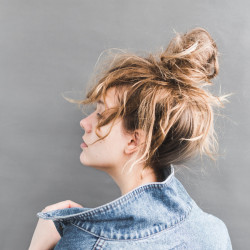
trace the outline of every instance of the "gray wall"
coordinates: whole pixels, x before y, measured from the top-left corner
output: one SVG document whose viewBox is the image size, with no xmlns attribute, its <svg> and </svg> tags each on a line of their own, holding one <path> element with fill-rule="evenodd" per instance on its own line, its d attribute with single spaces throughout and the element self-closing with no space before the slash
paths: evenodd
<svg viewBox="0 0 250 250">
<path fill-rule="evenodd" d="M 245 249 L 249 246 L 248 242 L 250 233 L 249 168 L 250 157 L 249 142 L 250 134 L 249 130 L 250 120 L 248 113 L 250 101 L 249 94 L 250 88 L 248 71 L 250 66 L 250 29 L 249 2 L 240 0 L 197 1 L 131 0 L 127 1 L 115 0 L 86 1 L 82 0 L 1 0 L 0 5 L 0 120 L 0 187 L 1 213 L 0 235 L 1 249 L 27 249 L 38 219 L 35 215 L 46 206 L 64 200 L 69 199 L 88 207 L 96 207 L 119 197 L 119 189 L 107 174 L 83 165 L 79 161 L 81 139 L 83 131 L 78 124 L 83 115 L 76 106 L 65 101 L 59 94 L 64 91 L 83 90 L 99 55 L 106 48 L 129 48 L 135 50 L 157 51 L 161 46 L 165 47 L 174 34 L 173 30 L 184 32 L 197 26 L 205 27 L 212 35 L 216 41 L 220 51 L 220 73 L 215 82 L 214 90 L 216 94 L 221 87 L 222 93 L 235 92 L 223 111 L 224 117 L 218 117 L 216 126 L 220 144 L 220 157 L 216 164 L 206 159 L 188 164 L 189 169 L 178 169 L 176 174 L 199 206 L 206 211 L 222 219 L 227 225 L 234 249 Z"/>
</svg>

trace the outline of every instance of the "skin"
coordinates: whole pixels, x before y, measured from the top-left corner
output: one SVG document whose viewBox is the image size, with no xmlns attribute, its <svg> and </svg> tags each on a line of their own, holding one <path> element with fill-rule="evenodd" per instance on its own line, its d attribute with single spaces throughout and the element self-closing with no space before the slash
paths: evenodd
<svg viewBox="0 0 250 250">
<path fill-rule="evenodd" d="M 57 243 L 60 239 L 61 238 L 52 220 L 46 220 L 39 218 L 39 219 L 34 232 L 29 248 L 29 250 L 49 250 L 54 248 Z M 79 204 L 69 200 L 66 200 L 46 207 L 41 211 L 44 212 L 48 212 L 54 210 L 66 208 L 77 207 L 81 207 L 83 206 Z"/>
<path fill-rule="evenodd" d="M 107 106 L 101 103 L 97 103 L 97 109 L 88 116 L 80 121 L 81 128 L 85 131 L 83 138 L 88 147 L 82 147 L 82 151 L 80 155 L 80 162 L 84 165 L 92 167 L 108 173 L 119 187 L 122 195 L 124 195 L 139 186 L 151 182 L 156 182 L 157 180 L 155 175 L 151 168 L 146 168 L 142 171 L 144 165 L 136 165 L 130 173 L 129 171 L 129 164 L 123 173 L 122 168 L 127 161 L 135 156 L 135 154 L 139 152 L 139 145 L 144 142 L 145 136 L 141 130 L 137 130 L 132 133 L 125 133 L 122 125 L 122 121 L 118 120 L 114 125 L 109 135 L 102 140 L 94 144 L 91 144 L 99 138 L 95 132 L 95 128 L 98 122 L 98 114 L 101 114 L 105 109 L 110 108 L 116 105 L 117 95 L 115 88 L 109 89 L 105 100 Z M 32 238 L 29 250 L 44 250 L 53 249 L 53 248 L 61 238 L 52 221 L 39 218 L 37 225 Z M 83 206 L 70 200 L 66 200 L 46 207 L 42 212 L 46 212 L 54 210 L 72 207 L 81 207 Z M 107 124 L 98 133 L 105 136 L 112 124 Z M 100 99 L 104 104 L 104 99 Z"/>
<path fill-rule="evenodd" d="M 105 110 L 105 106 L 102 104 L 97 104 L 97 108 L 96 111 L 80 121 L 80 126 L 84 129 L 85 133 L 83 137 L 84 141 L 88 146 L 83 148 L 80 156 L 80 160 L 83 165 L 90 166 L 108 173 L 113 179 L 121 190 L 121 195 L 123 195 L 140 185 L 150 182 L 155 182 L 156 178 L 152 170 L 148 168 L 143 171 L 143 175 L 141 175 L 143 166 L 139 165 L 135 166 L 132 172 L 128 174 L 129 164 L 123 173 L 122 171 L 122 166 L 139 151 L 139 144 L 144 142 L 145 136 L 141 130 L 137 130 L 132 134 L 125 133 L 122 124 L 122 120 L 118 120 L 113 127 L 109 135 L 101 141 L 100 141 L 92 145 L 89 145 L 99 138 L 95 133 L 95 128 L 98 121 L 98 113 L 100 114 Z M 117 95 L 114 88 L 108 90 L 106 100 L 107 108 L 111 108 L 116 105 Z M 101 128 L 100 133 L 102 136 L 106 134 L 111 126 L 111 124 L 108 124 Z M 103 98 L 99 99 L 104 102 Z"/>
</svg>

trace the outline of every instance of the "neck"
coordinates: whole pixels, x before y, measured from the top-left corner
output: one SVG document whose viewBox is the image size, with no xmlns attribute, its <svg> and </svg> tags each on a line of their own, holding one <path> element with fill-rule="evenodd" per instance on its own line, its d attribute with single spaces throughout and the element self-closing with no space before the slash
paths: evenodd
<svg viewBox="0 0 250 250">
<path fill-rule="evenodd" d="M 123 173 L 121 173 L 121 169 L 117 169 L 116 171 L 108 171 L 108 173 L 116 183 L 120 189 L 121 193 L 121 195 L 124 195 L 139 186 L 152 182 L 156 182 L 157 180 L 156 176 L 152 168 L 145 168 L 142 172 L 142 167 L 138 168 L 139 167 L 135 167 L 129 174 L 127 169 L 125 169 Z"/>
</svg>

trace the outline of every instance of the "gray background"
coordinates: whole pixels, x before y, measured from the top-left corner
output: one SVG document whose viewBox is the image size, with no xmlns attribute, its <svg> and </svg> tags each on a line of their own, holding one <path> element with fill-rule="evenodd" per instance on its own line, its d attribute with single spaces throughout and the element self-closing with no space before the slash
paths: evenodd
<svg viewBox="0 0 250 250">
<path fill-rule="evenodd" d="M 166 46 L 174 34 L 173 30 L 184 32 L 198 26 L 206 28 L 216 41 L 220 52 L 220 73 L 214 82 L 214 92 L 222 90 L 222 94 L 233 92 L 230 101 L 222 111 L 225 117 L 218 117 L 216 125 L 219 139 L 221 155 L 216 163 L 206 159 L 189 163 L 187 168 L 176 168 L 176 174 L 198 205 L 207 212 L 213 214 L 223 220 L 228 228 L 234 249 L 247 249 L 250 232 L 249 221 L 250 204 L 249 197 L 249 163 L 250 159 L 249 140 L 249 132 L 250 120 L 248 115 L 250 86 L 249 82 L 250 50 L 250 21 L 248 1 L 219 0 L 215 1 L 181 1 L 133 0 L 129 1 L 113 0 L 100 1 L 52 0 L 0 0 L 0 82 L 1 86 L 0 97 L 0 187 L 1 213 L 0 235 L 1 249 L 27 249 L 38 219 L 35 214 L 48 205 L 69 199 L 88 207 L 99 206 L 120 196 L 119 189 L 108 175 L 100 171 L 81 165 L 79 159 L 81 138 L 84 133 L 78 124 L 83 115 L 76 105 L 66 102 L 61 96 L 61 91 L 82 90 L 90 76 L 97 59 L 102 51 L 109 48 L 121 48 L 137 50 L 155 51 Z"/>
</svg>

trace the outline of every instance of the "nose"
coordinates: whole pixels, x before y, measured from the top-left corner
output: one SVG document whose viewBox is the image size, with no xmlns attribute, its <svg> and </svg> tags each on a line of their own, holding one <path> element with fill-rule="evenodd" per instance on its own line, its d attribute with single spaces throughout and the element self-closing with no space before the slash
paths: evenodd
<svg viewBox="0 0 250 250">
<path fill-rule="evenodd" d="M 84 118 L 80 121 L 80 127 L 86 131 L 84 132 L 90 132 L 91 130 L 91 124 L 89 120 L 88 121 L 88 117 Z"/>
</svg>

